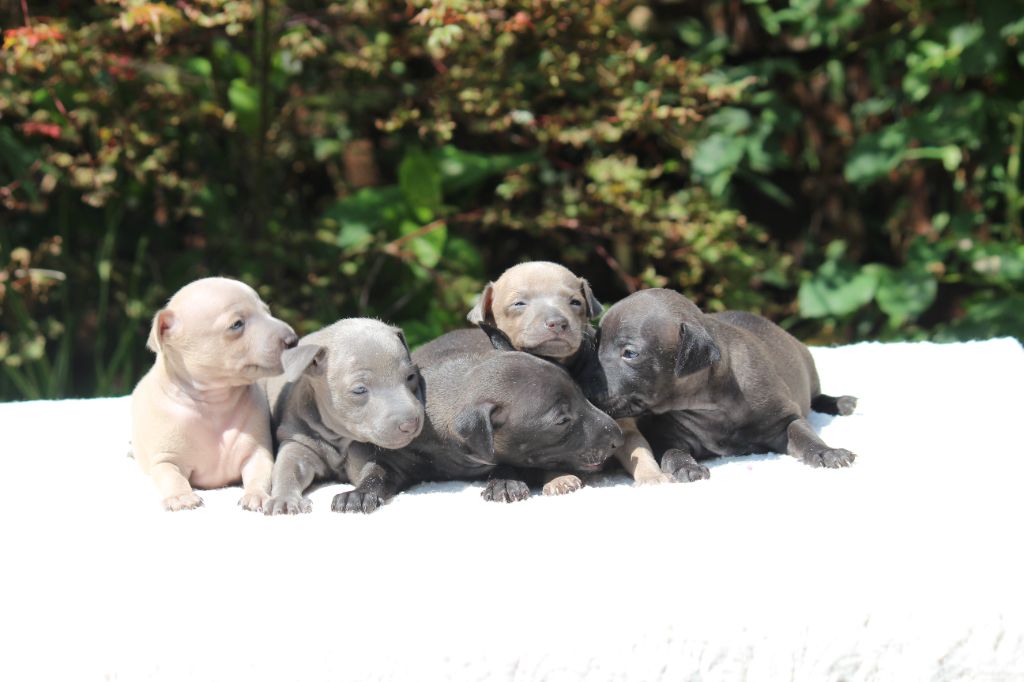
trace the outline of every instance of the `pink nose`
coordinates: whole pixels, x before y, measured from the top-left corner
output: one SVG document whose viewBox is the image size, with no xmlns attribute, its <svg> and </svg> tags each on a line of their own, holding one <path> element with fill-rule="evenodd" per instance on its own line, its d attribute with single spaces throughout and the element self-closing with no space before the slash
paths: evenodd
<svg viewBox="0 0 1024 682">
<path fill-rule="evenodd" d="M 556 316 L 546 320 L 545 324 L 548 329 L 558 332 L 565 332 L 568 328 L 568 322 L 564 317 Z"/>
<path fill-rule="evenodd" d="M 420 420 L 418 417 L 414 417 L 401 422 L 398 427 L 401 432 L 408 434 L 416 432 L 420 425 Z"/>
</svg>

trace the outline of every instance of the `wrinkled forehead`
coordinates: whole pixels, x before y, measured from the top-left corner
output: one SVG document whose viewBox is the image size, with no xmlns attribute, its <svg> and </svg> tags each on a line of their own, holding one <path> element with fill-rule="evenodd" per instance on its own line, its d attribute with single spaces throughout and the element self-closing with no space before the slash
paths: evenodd
<svg viewBox="0 0 1024 682">
<path fill-rule="evenodd" d="M 329 371 L 336 376 L 357 375 L 363 378 L 397 378 L 403 381 L 407 371 L 413 364 L 396 333 L 391 332 L 370 337 L 338 339 L 329 350 L 328 363 Z"/>
<path fill-rule="evenodd" d="M 214 318 L 223 314 L 234 314 L 251 313 L 258 311 L 268 312 L 269 308 L 252 288 L 240 282 L 223 279 L 211 279 L 197 281 L 181 289 L 171 299 L 167 306 L 178 313 L 199 318 Z"/>
<path fill-rule="evenodd" d="M 674 344 L 678 333 L 678 323 L 669 312 L 659 307 L 646 307 L 627 300 L 612 307 L 601 321 L 601 344 L 630 341 L 636 343 L 642 342 L 655 343 L 660 345 Z"/>
<path fill-rule="evenodd" d="M 495 286 L 495 297 L 499 300 L 521 299 L 528 300 L 547 298 L 566 298 L 579 294 L 579 287 L 578 282 L 575 278 L 568 280 L 557 279 L 553 278 L 540 279 L 521 278 L 504 282 L 499 281 Z"/>
</svg>

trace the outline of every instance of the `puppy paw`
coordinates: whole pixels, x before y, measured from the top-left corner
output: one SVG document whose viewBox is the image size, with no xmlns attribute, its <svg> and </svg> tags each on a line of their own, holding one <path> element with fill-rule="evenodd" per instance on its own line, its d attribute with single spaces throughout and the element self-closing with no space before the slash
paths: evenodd
<svg viewBox="0 0 1024 682">
<path fill-rule="evenodd" d="M 302 513 L 310 513 L 312 508 L 312 504 L 310 500 L 301 496 L 289 495 L 270 497 L 263 505 L 263 513 L 266 515 L 280 515 L 285 514 L 292 515 Z"/>
<path fill-rule="evenodd" d="M 853 396 L 841 396 L 836 400 L 837 411 L 840 416 L 847 416 L 853 414 L 857 405 L 857 398 Z"/>
<path fill-rule="evenodd" d="M 347 513 L 369 513 L 374 511 L 380 507 L 384 501 L 380 496 L 375 493 L 355 490 L 336 494 L 332 501 L 332 511 Z"/>
<path fill-rule="evenodd" d="M 165 498 L 162 503 L 166 511 L 176 511 L 194 509 L 203 505 L 203 500 L 194 491 L 190 491 L 180 495 Z"/>
<path fill-rule="evenodd" d="M 270 497 L 265 493 L 259 491 L 257 492 L 245 492 L 238 502 L 239 506 L 248 511 L 253 511 L 258 512 L 263 511 L 264 507 Z"/>
<path fill-rule="evenodd" d="M 643 470 L 639 468 L 634 472 L 634 486 L 638 486 L 655 485 L 674 481 L 671 475 L 655 469 Z"/>
<path fill-rule="evenodd" d="M 692 455 L 677 449 L 673 449 L 666 452 L 662 459 L 661 465 L 663 473 L 668 474 L 674 481 L 689 482 L 710 478 L 710 472 L 708 468 L 696 461 Z"/>
<path fill-rule="evenodd" d="M 829 448 L 824 450 L 806 455 L 803 460 L 807 464 L 813 467 L 838 468 L 846 467 L 851 465 L 857 456 L 853 452 L 843 449 Z"/>
<path fill-rule="evenodd" d="M 584 485 L 582 481 L 578 476 L 570 474 L 566 474 L 554 478 L 543 486 L 542 493 L 547 496 L 568 494 L 580 489 Z"/>
<path fill-rule="evenodd" d="M 488 481 L 486 487 L 480 494 L 485 500 L 497 502 L 512 502 L 524 500 L 529 497 L 529 488 L 524 481 L 504 479 L 493 479 Z"/>
</svg>

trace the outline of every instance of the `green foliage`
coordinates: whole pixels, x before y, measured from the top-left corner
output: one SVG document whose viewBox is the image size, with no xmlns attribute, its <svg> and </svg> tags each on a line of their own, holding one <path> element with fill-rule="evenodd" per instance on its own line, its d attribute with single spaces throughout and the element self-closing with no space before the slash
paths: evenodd
<svg viewBox="0 0 1024 682">
<path fill-rule="evenodd" d="M 1024 132 L 1024 22 L 1013 2 L 756 0 L 729 1 L 492 3 L 483 0 L 325 3 L 236 0 L 167 3 L 126 0 L 68 3 L 29 1 L 0 11 L 4 31 L 0 71 L 0 397 L 110 394 L 127 392 L 150 360 L 144 346 L 150 316 L 175 289 L 195 277 L 219 273 L 248 281 L 302 334 L 346 315 L 375 315 L 401 325 L 414 345 L 459 325 L 482 284 L 522 258 L 557 259 L 591 279 L 600 298 L 610 302 L 641 286 L 675 286 L 709 309 L 739 308 L 763 312 L 804 337 L 823 340 L 1024 335 L 1021 310 L 1024 267 L 1020 158 Z"/>
</svg>

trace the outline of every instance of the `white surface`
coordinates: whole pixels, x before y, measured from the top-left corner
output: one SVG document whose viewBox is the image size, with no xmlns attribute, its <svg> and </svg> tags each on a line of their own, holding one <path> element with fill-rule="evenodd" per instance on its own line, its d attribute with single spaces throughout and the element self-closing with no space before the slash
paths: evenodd
<svg viewBox="0 0 1024 682">
<path fill-rule="evenodd" d="M 713 461 L 710 481 L 635 489 L 616 476 L 572 495 L 500 506 L 479 499 L 480 484 L 421 485 L 370 516 L 338 515 L 328 509 L 339 484 L 316 490 L 310 516 L 268 518 L 236 509 L 239 488 L 204 492 L 205 509 L 164 514 L 149 482 L 126 455 L 130 419 L 127 399 L 0 404 L 3 455 L 0 680 L 227 680 L 408 679 L 517 680 L 1024 680 L 1024 590 L 1021 404 L 1024 352 L 1014 340 L 961 344 L 870 344 L 814 350 L 825 392 L 860 397 L 855 416 L 813 418 L 826 442 L 859 453 L 849 470 L 813 470 L 786 456 L 769 455 Z"/>
</svg>

